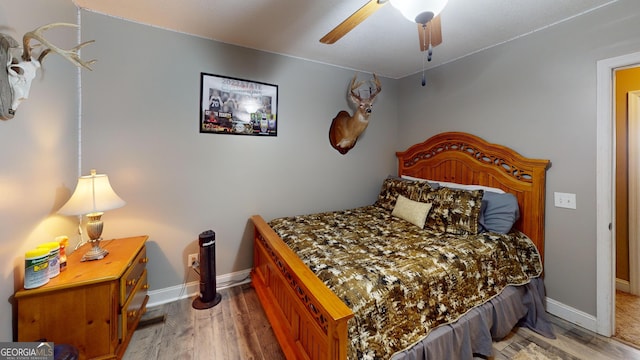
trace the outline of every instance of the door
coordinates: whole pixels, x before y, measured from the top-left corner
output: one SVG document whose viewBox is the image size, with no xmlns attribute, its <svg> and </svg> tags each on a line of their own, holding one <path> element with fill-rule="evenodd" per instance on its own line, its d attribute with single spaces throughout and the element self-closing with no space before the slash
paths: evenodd
<svg viewBox="0 0 640 360">
<path fill-rule="evenodd" d="M 628 188 L 629 192 L 628 197 L 628 241 L 629 275 L 629 293 L 636 295 L 640 295 L 640 90 L 628 92 L 627 101 L 628 113 L 627 111 L 628 127 Z"/>
</svg>

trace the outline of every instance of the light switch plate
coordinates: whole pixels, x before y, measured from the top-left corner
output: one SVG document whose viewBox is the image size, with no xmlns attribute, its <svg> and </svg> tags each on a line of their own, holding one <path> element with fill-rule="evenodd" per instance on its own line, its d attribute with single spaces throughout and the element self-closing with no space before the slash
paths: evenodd
<svg viewBox="0 0 640 360">
<path fill-rule="evenodd" d="M 554 192 L 554 203 L 555 207 L 572 209 L 576 209 L 576 194 L 572 193 L 566 193 Z"/>
</svg>

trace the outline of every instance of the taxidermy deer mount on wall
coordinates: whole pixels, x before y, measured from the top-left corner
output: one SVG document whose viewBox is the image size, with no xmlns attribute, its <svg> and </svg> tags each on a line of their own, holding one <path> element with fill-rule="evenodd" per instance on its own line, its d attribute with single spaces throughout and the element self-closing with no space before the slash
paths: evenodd
<svg viewBox="0 0 640 360">
<path fill-rule="evenodd" d="M 5 34 L 0 33 L 0 62 L 6 69 L 0 69 L 0 120 L 7 120 L 13 118 L 20 103 L 28 98 L 32 80 L 36 77 L 37 70 L 41 68 L 42 61 L 51 52 L 57 53 L 77 66 L 91 70 L 90 66 L 97 60 L 85 61 L 81 60 L 78 51 L 84 46 L 94 42 L 93 40 L 82 43 L 68 50 L 61 49 L 45 39 L 42 33 L 54 27 L 79 27 L 75 24 L 63 23 L 54 23 L 45 25 L 24 34 L 22 48 L 16 40 Z M 34 39 L 40 43 L 33 46 L 29 43 Z M 32 51 L 40 47 L 38 57 Z"/>
<path fill-rule="evenodd" d="M 363 85 L 365 81 L 360 81 L 356 82 L 357 73 L 351 81 L 348 93 L 348 98 L 357 106 L 353 116 L 346 111 L 340 111 L 333 120 L 329 132 L 329 137 L 332 147 L 342 154 L 345 154 L 354 147 L 358 138 L 368 125 L 368 118 L 372 111 L 372 107 L 375 97 L 381 92 L 381 83 L 376 74 L 373 74 L 372 82 L 375 88 L 370 88 L 368 98 L 362 98 L 356 91 L 359 87 Z"/>
</svg>

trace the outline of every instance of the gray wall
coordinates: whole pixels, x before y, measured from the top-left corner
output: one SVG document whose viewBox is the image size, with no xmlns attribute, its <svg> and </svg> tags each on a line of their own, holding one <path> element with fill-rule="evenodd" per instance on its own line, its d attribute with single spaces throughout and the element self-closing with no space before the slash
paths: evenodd
<svg viewBox="0 0 640 360">
<path fill-rule="evenodd" d="M 0 122 L 0 331 L 0 341 L 12 341 L 12 293 L 22 286 L 22 275 L 24 271 L 24 252 L 61 234 L 74 234 L 76 226 L 75 219 L 55 215 L 55 211 L 67 200 L 75 184 L 77 176 L 77 84 L 76 67 L 58 55 L 50 54 L 43 62 L 43 69 L 33 81 L 29 100 L 21 104 L 14 119 Z M 47 23 L 60 22 L 76 23 L 76 8 L 69 0 L 23 0 L 0 2 L 0 32 L 8 34 L 21 43 L 23 34 Z M 47 38 L 56 44 L 69 48 L 74 46 L 77 36 L 77 30 L 67 28 L 51 30 L 46 33 Z"/>
<path fill-rule="evenodd" d="M 255 213 L 268 219 L 279 216 L 358 206 L 373 203 L 384 177 L 395 169 L 394 141 L 397 136 L 396 82 L 383 79 L 383 88 L 370 119 L 371 123 L 353 150 L 344 156 L 335 151 L 328 142 L 328 127 L 339 109 L 349 109 L 346 94 L 352 71 L 215 42 L 84 11 L 82 15 L 83 35 L 86 39 L 96 39 L 96 45 L 84 53 L 87 57 L 99 59 L 96 70 L 83 76 L 83 174 L 93 167 L 108 174 L 113 186 L 127 203 L 126 207 L 106 213 L 105 238 L 141 234 L 150 235 L 149 278 L 152 290 L 179 285 L 185 280 L 187 254 L 197 251 L 197 236 L 202 230 L 213 229 L 217 234 L 217 275 L 249 269 L 252 263 L 252 230 L 247 219 Z M 199 133 L 200 72 L 218 74 L 279 85 L 278 136 L 270 138 Z M 360 74 L 361 79 L 369 79 L 371 74 Z"/>
<path fill-rule="evenodd" d="M 429 88 L 425 91 L 420 87 L 420 74 L 401 80 L 399 92 L 400 125 L 396 148 L 404 148 L 428 136 L 444 131 L 458 130 L 473 133 L 493 142 L 510 146 L 526 156 L 552 160 L 552 165 L 547 174 L 545 270 L 545 281 L 548 297 L 591 315 L 596 315 L 596 66 L 598 60 L 635 52 L 640 49 L 640 13 L 637 1 L 623 0 L 592 13 L 440 67 L 428 73 Z M 553 207 L 553 192 L 577 193 L 577 210 L 571 210 Z"/>
</svg>

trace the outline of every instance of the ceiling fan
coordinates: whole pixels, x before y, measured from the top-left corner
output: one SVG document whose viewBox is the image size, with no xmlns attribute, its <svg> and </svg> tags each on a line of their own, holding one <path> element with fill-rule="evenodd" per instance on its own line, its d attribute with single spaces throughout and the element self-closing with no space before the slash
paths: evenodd
<svg viewBox="0 0 640 360">
<path fill-rule="evenodd" d="M 341 23 L 320 39 L 320 43 L 330 44 L 334 43 L 383 6 L 388 2 L 395 8 L 401 12 L 405 18 L 417 24 L 420 46 L 420 51 L 425 51 L 442 43 L 441 23 L 439 14 L 445 6 L 448 0 L 371 0 L 347 18 Z"/>
</svg>

